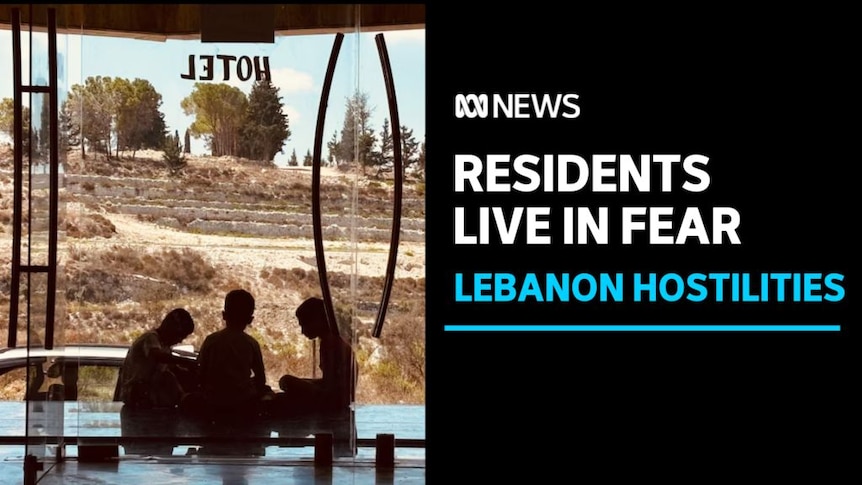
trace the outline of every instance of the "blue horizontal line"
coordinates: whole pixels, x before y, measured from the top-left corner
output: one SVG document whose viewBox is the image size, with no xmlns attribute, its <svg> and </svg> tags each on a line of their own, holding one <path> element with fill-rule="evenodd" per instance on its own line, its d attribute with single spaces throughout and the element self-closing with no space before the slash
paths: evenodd
<svg viewBox="0 0 862 485">
<path fill-rule="evenodd" d="M 598 332 L 694 332 L 698 331 L 719 332 L 723 331 L 736 332 L 837 332 L 841 330 L 841 325 L 737 325 L 733 324 L 703 325 L 469 325 L 452 324 L 444 326 L 444 331 L 499 332 L 505 331 L 512 332 L 538 332 L 542 331 L 573 332 L 581 331 Z"/>
</svg>

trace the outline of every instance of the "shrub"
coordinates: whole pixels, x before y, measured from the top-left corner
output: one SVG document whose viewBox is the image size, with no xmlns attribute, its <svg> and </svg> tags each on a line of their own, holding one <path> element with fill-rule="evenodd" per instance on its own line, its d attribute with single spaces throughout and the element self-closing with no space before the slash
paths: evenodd
<svg viewBox="0 0 862 485">
<path fill-rule="evenodd" d="M 185 156 L 182 150 L 182 146 L 180 143 L 178 132 L 174 136 L 168 135 L 165 140 L 164 147 L 163 159 L 170 175 L 177 175 L 187 164 Z"/>
<path fill-rule="evenodd" d="M 85 217 L 81 217 L 76 214 L 67 217 L 65 221 L 65 227 L 66 235 L 71 238 L 78 238 L 82 239 L 87 238 L 100 237 L 109 238 L 116 234 L 116 228 L 112 222 L 100 214 L 89 214 Z"/>
</svg>

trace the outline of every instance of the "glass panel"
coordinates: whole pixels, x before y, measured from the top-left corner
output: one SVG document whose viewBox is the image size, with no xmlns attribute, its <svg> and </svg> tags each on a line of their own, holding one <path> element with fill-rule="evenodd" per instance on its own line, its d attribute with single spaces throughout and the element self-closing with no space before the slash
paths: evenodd
<svg viewBox="0 0 862 485">
<path fill-rule="evenodd" d="M 374 140 L 359 178 L 356 248 L 358 263 L 356 267 L 355 321 L 360 322 L 353 331 L 354 347 L 358 349 L 359 383 L 357 390 L 357 420 L 361 438 L 374 438 L 379 434 L 394 434 L 396 438 L 424 440 L 425 386 L 425 260 L 424 213 L 425 53 L 424 30 L 397 30 L 382 32 L 367 31 L 358 35 L 358 91 L 368 95 L 369 118 L 365 128 Z M 372 331 L 379 312 L 388 269 L 396 195 L 394 133 L 397 128 L 400 134 L 402 165 L 400 227 L 391 293 L 379 339 L 372 338 Z M 381 49 L 376 41 L 379 34 L 382 38 L 391 71 L 399 128 L 393 125 L 381 59 Z M 424 448 L 398 448 L 395 455 L 399 459 L 424 458 Z M 360 457 L 373 459 L 375 451 L 371 447 L 360 450 Z M 356 130 L 363 130 L 362 119 L 358 116 Z"/>
<path fill-rule="evenodd" d="M 374 32 L 360 32 L 358 21 L 362 6 L 343 5 L 345 28 L 322 131 L 321 203 L 324 262 L 341 335 L 353 350 L 358 377 L 352 409 L 327 416 L 266 419 L 257 427 L 212 429 L 176 410 L 162 414 L 123 406 L 118 391 L 124 351 L 139 337 L 156 328 L 173 308 L 185 308 L 193 317 L 196 330 L 179 344 L 199 352 L 205 338 L 223 328 L 224 295 L 236 287 L 248 290 L 256 299 L 253 323 L 245 331 L 260 344 L 267 383 L 277 396 L 282 375 L 319 379 L 328 358 L 320 339 L 304 337 L 295 313 L 302 300 L 322 294 L 312 226 L 312 159 L 319 103 L 336 32 L 310 34 L 278 33 L 273 44 L 203 43 L 196 39 L 156 41 L 107 36 L 61 35 L 59 45 L 60 194 L 57 317 L 56 340 L 65 354 L 33 368 L 33 376 L 43 375 L 38 392 L 66 399 L 66 420 L 59 422 L 66 436 L 77 436 L 82 444 L 97 436 L 122 436 L 122 454 L 242 453 L 275 458 L 314 456 L 313 445 L 260 447 L 238 439 L 239 451 L 204 438 L 200 449 L 176 446 L 175 436 L 307 438 L 326 431 L 334 434 L 336 459 L 373 458 L 374 448 L 356 448 L 356 438 L 373 439 L 380 433 L 424 440 L 424 196 L 418 149 L 424 138 L 424 38 L 421 32 L 385 32 L 399 103 L 399 117 L 409 144 L 401 147 L 407 161 L 397 267 L 382 338 L 371 336 L 383 291 L 390 246 L 394 197 L 390 115 Z M 22 291 L 22 322 L 30 315 L 34 337 L 44 330 L 44 295 Z M 3 212 L 11 201 L 11 162 L 6 183 L 6 164 L 0 151 L 0 226 L 4 237 L 12 235 Z M 289 135 L 280 144 L 268 142 L 274 96 L 286 118 Z M 48 260 L 36 247 L 48 239 L 35 218 L 28 254 Z M 275 90 L 268 91 L 255 83 L 255 72 L 270 72 Z M 27 177 L 30 203 L 45 197 L 35 178 Z M 32 122 L 38 131 L 44 117 L 40 107 Z M 133 439 L 140 436 L 165 438 L 160 444 Z M 0 385 L 14 393 L 12 381 L 0 375 Z M 46 288 L 44 273 L 29 281 Z M 108 346 L 119 346 L 119 351 L 100 354 Z"/>
<path fill-rule="evenodd" d="M 0 31 L 0 102 L 0 333 L 3 339 L 2 349 L 6 347 L 10 316 L 10 305 L 12 290 L 13 186 L 13 98 L 14 94 L 13 79 L 13 38 L 11 26 L 4 26 Z M 27 381 L 26 356 L 23 362 L 20 357 L 15 359 L 16 363 L 6 363 L 0 373 L 0 399 L 4 408 L 0 416 L 0 433 L 4 436 L 24 436 L 26 411 L 24 403 Z M 23 458 L 24 445 L 17 445 L 0 446 L 0 456 L 5 460 Z M 4 362 L 8 354 L 3 350 Z M 18 335 L 18 339 L 23 339 L 23 335 Z"/>
<path fill-rule="evenodd" d="M 12 280 L 11 262 L 12 258 L 14 176 L 13 145 L 13 98 L 14 94 L 13 79 L 13 51 L 12 32 L 11 28 L 0 28 L 0 68 L 3 73 L 0 77 L 0 314 L 0 333 L 3 337 L 5 348 L 9 327 L 9 318 L 10 310 L 9 305 L 11 293 L 10 284 Z"/>
<path fill-rule="evenodd" d="M 311 223 L 311 160 L 321 89 L 335 33 L 308 35 L 278 35 L 274 44 L 203 43 L 196 40 L 153 41 L 99 36 L 82 36 L 82 82 L 71 84 L 64 114 L 81 137 L 70 137 L 65 192 L 67 202 L 65 272 L 68 278 L 67 345 L 129 344 L 156 327 L 173 308 L 187 308 L 195 322 L 195 332 L 180 343 L 199 351 L 206 337 L 224 328 L 222 313 L 226 293 L 237 288 L 247 289 L 256 299 L 255 319 L 246 330 L 261 346 L 267 384 L 278 394 L 280 376 L 321 377 L 314 342 L 302 336 L 294 314 L 303 297 L 320 294 Z M 83 438 L 119 431 L 124 440 L 123 453 L 186 454 L 171 438 L 179 434 L 218 438 L 304 438 L 323 430 L 334 432 L 340 456 L 353 457 L 355 426 L 349 411 L 334 421 L 313 419 L 264 421 L 259 427 L 243 426 L 212 429 L 193 419 L 164 419 L 165 415 L 92 400 L 81 404 L 76 431 Z M 355 173 L 339 171 L 333 163 L 325 168 L 327 259 L 340 289 L 349 290 L 356 254 L 351 242 L 356 206 Z M 339 86 L 338 103 L 328 114 L 325 133 L 341 137 L 345 94 L 356 91 L 356 42 L 341 50 L 334 86 Z M 313 446 L 267 448 L 237 439 L 232 446 L 206 441 L 200 454 L 240 453 L 280 457 L 313 455 Z M 289 137 L 269 133 L 276 106 L 286 115 Z M 87 425 L 112 408 L 120 420 L 120 428 L 100 428 Z M 256 73 L 270 73 L 275 90 L 255 83 Z M 164 436 L 164 443 L 141 443 L 140 437 Z M 79 374 L 77 399 L 84 400 L 85 382 Z M 348 294 L 340 304 L 350 313 L 353 300 Z M 343 14 L 352 22 L 356 11 L 348 5 Z M 326 161 L 328 136 L 321 147 Z"/>
<path fill-rule="evenodd" d="M 49 444 L 56 441 L 54 437 L 62 435 L 63 403 L 52 402 L 46 379 L 46 360 L 38 355 L 44 347 L 48 298 L 48 272 L 21 271 L 21 300 L 18 328 L 25 331 L 26 338 L 17 342 L 27 346 L 29 364 L 25 437 L 37 440 L 27 443 L 25 455 L 35 457 L 41 463 L 52 459 Z M 49 116 L 49 94 L 23 92 L 22 102 L 28 113 L 23 117 L 30 122 L 23 127 L 24 157 L 23 168 L 21 266 L 46 268 L 48 263 L 49 205 L 49 183 L 44 168 L 50 141 Z M 35 8 L 22 15 L 28 25 L 22 25 L 22 85 L 48 86 L 48 37 L 46 32 L 47 14 L 41 9 Z"/>
<path fill-rule="evenodd" d="M 27 445 L 25 454 L 35 456 L 40 461 L 50 462 L 56 458 L 56 452 L 59 439 L 63 434 L 64 411 L 63 404 L 63 388 L 52 368 L 53 359 L 45 357 L 44 341 L 45 337 L 48 279 L 48 274 L 43 272 L 22 275 L 22 311 L 19 317 L 19 325 L 26 333 L 26 339 L 22 340 L 28 351 L 28 373 L 27 410 L 25 436 L 37 439 Z"/>
<path fill-rule="evenodd" d="M 338 336 L 348 345 L 355 356 L 357 322 L 356 318 L 357 218 L 359 189 L 357 183 L 368 154 L 367 148 L 371 142 L 368 133 L 357 129 L 357 124 L 367 120 L 367 97 L 358 89 L 357 70 L 360 63 L 358 47 L 359 37 L 358 30 L 345 32 L 333 77 L 323 131 L 323 144 L 321 148 L 320 193 L 320 218 L 323 241 L 322 250 L 331 300 L 336 319 Z M 301 370 L 295 375 L 324 380 L 332 378 L 328 374 L 335 372 L 349 380 L 351 375 L 358 372 L 349 358 L 347 362 L 336 359 L 347 356 L 333 351 L 333 345 L 328 348 L 324 338 L 318 337 L 312 343 L 312 365 L 310 372 Z M 323 431 L 331 432 L 335 441 L 335 457 L 339 459 L 353 459 L 356 455 L 357 424 L 355 420 L 355 406 L 351 404 L 350 410 L 334 414 L 330 422 L 332 427 Z M 306 290 L 307 296 L 323 297 L 320 278 L 314 278 L 318 288 Z M 303 328 L 294 314 L 290 320 L 297 329 Z M 358 19 L 360 6 L 354 6 L 353 16 Z M 349 397 L 351 403 L 355 403 L 355 394 Z M 314 272 L 319 276 L 319 263 Z"/>
<path fill-rule="evenodd" d="M 63 280 L 57 277 L 55 245 L 60 237 L 56 225 L 63 217 L 58 205 L 63 170 L 64 154 L 58 152 L 52 125 L 53 89 L 58 88 L 57 100 L 64 96 L 57 79 L 66 75 L 65 70 L 51 71 L 51 44 L 56 42 L 58 67 L 63 61 L 62 40 L 50 37 L 48 8 L 35 6 L 23 13 L 28 25 L 22 25 L 22 84 L 31 91 L 22 93 L 22 103 L 25 109 L 21 244 L 21 266 L 17 345 L 26 346 L 28 363 L 25 424 L 24 435 L 30 439 L 24 453 L 42 463 L 35 472 L 37 478 L 49 471 L 50 466 L 63 452 L 64 419 L 66 394 L 75 391 L 67 385 L 69 367 L 63 357 L 63 323 L 65 313 Z M 62 26 L 64 9 L 59 9 L 53 26 Z M 45 348 L 50 341 L 52 349 Z"/>
<path fill-rule="evenodd" d="M 30 105 L 31 134 L 29 144 L 29 153 L 24 156 L 30 163 L 24 166 L 30 169 L 24 173 L 26 189 L 24 193 L 24 218 L 27 224 L 26 230 L 21 233 L 26 237 L 22 242 L 22 265 L 47 266 L 49 262 L 49 226 L 50 192 L 49 147 L 50 140 L 49 113 L 50 102 L 48 94 L 30 94 Z"/>
</svg>

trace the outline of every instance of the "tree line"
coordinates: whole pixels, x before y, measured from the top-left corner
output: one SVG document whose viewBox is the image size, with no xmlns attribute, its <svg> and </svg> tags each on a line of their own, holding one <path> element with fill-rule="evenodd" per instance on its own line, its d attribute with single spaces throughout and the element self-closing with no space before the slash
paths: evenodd
<svg viewBox="0 0 862 485">
<path fill-rule="evenodd" d="M 162 110 L 162 97 L 148 80 L 90 76 L 81 84 L 73 85 L 61 106 L 59 116 L 59 136 L 61 146 L 70 149 L 79 148 L 84 158 L 88 151 L 104 154 L 108 159 L 121 157 L 121 153 L 130 153 L 133 159 L 137 150 L 151 149 L 171 152 L 173 159 L 190 152 L 190 137 L 204 140 L 212 156 L 235 156 L 271 163 L 291 136 L 288 115 L 284 113 L 279 89 L 264 78 L 254 83 L 248 97 L 238 88 L 222 83 L 195 83 L 192 92 L 180 102 L 184 114 L 194 116 L 194 120 L 185 132 L 184 147 L 177 130 L 173 135 L 168 133 Z M 370 124 L 373 107 L 369 106 L 367 93 L 357 92 L 346 100 L 343 129 L 334 133 L 327 144 L 328 158 L 322 162 L 334 166 L 356 162 L 364 171 L 378 177 L 392 170 L 394 162 L 393 137 L 389 119 L 385 118 L 378 134 Z M 424 174 L 425 143 L 416 139 L 412 130 L 403 124 L 400 129 L 403 170 Z M 46 102 L 41 108 L 39 126 L 33 130 L 32 137 L 37 154 L 43 149 L 47 152 L 48 115 Z M 13 107 L 11 98 L 0 99 L 0 131 L 13 135 Z M 29 130 L 31 114 L 29 108 L 24 107 L 24 128 Z M 288 165 L 299 165 L 295 149 L 288 160 Z M 311 150 L 305 154 L 302 165 L 311 165 Z M 181 154 L 174 155 L 179 147 Z"/>
<path fill-rule="evenodd" d="M 369 105 L 367 93 L 358 92 L 346 100 L 345 112 L 343 126 L 340 132 L 333 132 L 331 139 L 327 144 L 329 164 L 336 165 L 353 162 L 360 165 L 365 173 L 368 168 L 374 170 L 373 175 L 378 176 L 385 172 L 392 170 L 394 163 L 394 141 L 389 118 L 384 118 L 379 137 L 371 126 L 370 121 L 374 108 Z M 425 164 L 425 141 L 418 141 L 409 127 L 403 125 L 399 127 L 401 140 L 402 167 L 405 174 L 411 166 L 418 175 L 424 174 Z"/>
</svg>

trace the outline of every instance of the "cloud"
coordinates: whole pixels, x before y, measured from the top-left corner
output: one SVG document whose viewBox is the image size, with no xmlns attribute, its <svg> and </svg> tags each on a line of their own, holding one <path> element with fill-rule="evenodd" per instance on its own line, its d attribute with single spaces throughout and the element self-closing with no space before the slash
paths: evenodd
<svg viewBox="0 0 862 485">
<path fill-rule="evenodd" d="M 272 83 L 279 88 L 279 94 L 283 95 L 288 93 L 309 92 L 313 91 L 314 86 L 312 77 L 310 74 L 288 68 L 278 68 L 269 70 L 272 77 Z M 233 76 L 225 83 L 238 88 L 248 95 L 254 82 L 254 78 L 246 81 L 242 81 L 237 76 Z"/>
<path fill-rule="evenodd" d="M 67 81 L 70 85 L 83 82 L 82 75 L 82 36 L 76 35 L 65 35 L 64 42 L 60 42 L 62 48 L 67 54 L 65 59 L 66 65 L 66 71 Z"/>
<path fill-rule="evenodd" d="M 290 126 L 294 126 L 301 118 L 299 111 L 293 107 L 289 105 L 283 105 L 283 111 L 288 117 L 288 121 Z"/>
<path fill-rule="evenodd" d="M 272 80 L 273 84 L 279 88 L 281 93 L 287 93 L 306 92 L 313 91 L 314 86 L 312 76 L 307 73 L 288 68 L 271 69 Z"/>
</svg>

